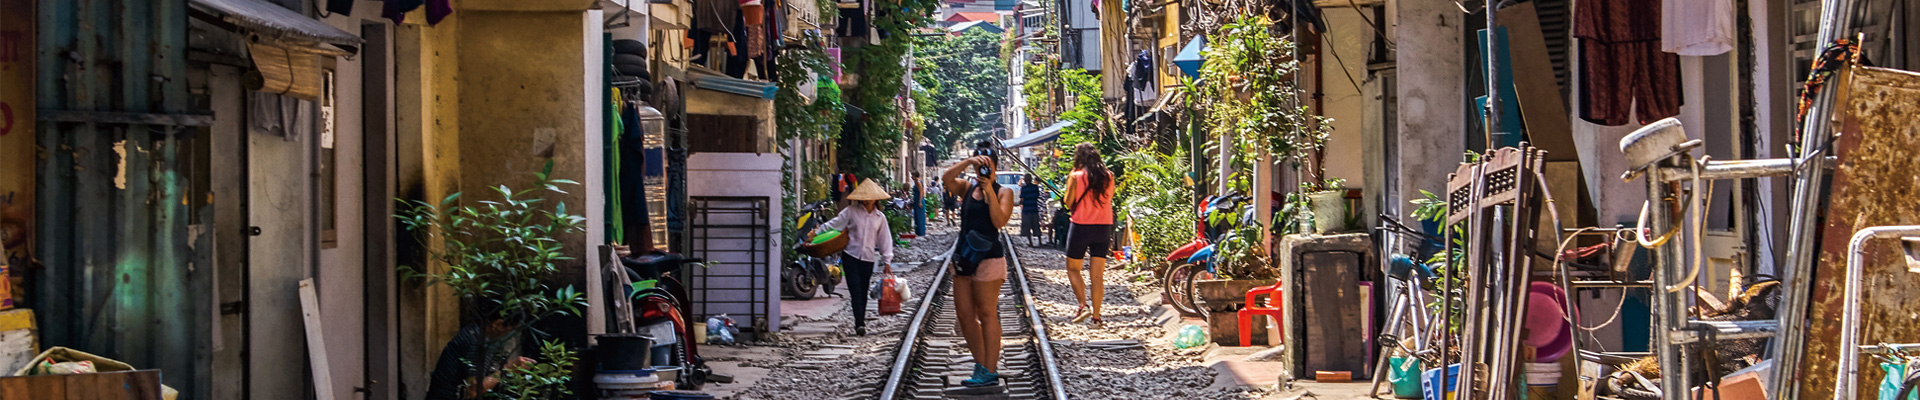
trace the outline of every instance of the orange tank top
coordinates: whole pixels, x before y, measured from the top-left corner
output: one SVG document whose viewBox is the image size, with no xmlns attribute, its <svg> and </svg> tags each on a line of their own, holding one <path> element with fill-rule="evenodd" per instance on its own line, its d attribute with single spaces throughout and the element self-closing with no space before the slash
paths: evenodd
<svg viewBox="0 0 1920 400">
<path fill-rule="evenodd" d="M 1074 224 L 1089 225 L 1112 225 L 1114 215 L 1112 205 L 1115 183 L 1110 176 L 1103 194 L 1089 193 L 1089 184 L 1087 180 L 1087 172 L 1083 170 L 1077 170 L 1068 175 L 1073 187 L 1068 200 L 1068 206 L 1072 208 L 1073 213 L 1070 219 Z"/>
</svg>

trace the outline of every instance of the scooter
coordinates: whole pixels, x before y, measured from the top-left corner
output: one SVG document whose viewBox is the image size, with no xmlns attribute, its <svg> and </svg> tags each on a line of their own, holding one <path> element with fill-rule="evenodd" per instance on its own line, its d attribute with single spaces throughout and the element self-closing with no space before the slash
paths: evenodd
<svg viewBox="0 0 1920 400">
<path fill-rule="evenodd" d="M 812 237 L 803 238 L 800 242 L 795 244 L 795 251 L 801 255 L 785 265 L 781 271 L 782 293 L 783 297 L 805 300 L 814 298 L 816 289 L 828 296 L 838 296 L 834 289 L 840 284 L 844 277 L 840 270 L 840 261 L 837 255 L 846 245 L 847 241 L 844 235 L 817 245 L 812 243 Z M 797 217 L 795 225 L 799 232 L 812 232 L 825 221 L 815 217 L 830 212 L 830 202 L 823 201 L 808 205 L 803 213 Z"/>
<path fill-rule="evenodd" d="M 691 313 L 687 289 L 675 275 L 682 265 L 700 265 L 705 262 L 699 258 L 684 257 L 679 254 L 655 250 L 642 254 L 617 257 L 624 268 L 615 270 L 616 279 L 626 281 L 624 292 L 631 298 L 630 309 L 618 310 L 622 320 L 632 318 L 631 322 L 619 321 L 628 324 L 627 328 L 654 338 L 671 340 L 672 347 L 669 365 L 680 367 L 681 371 L 675 383 L 678 389 L 697 390 L 708 382 L 731 383 L 734 379 L 728 375 L 715 374 L 698 353 L 697 344 L 693 339 L 692 324 L 687 318 Z M 633 282 L 654 281 L 653 286 L 636 289 Z"/>
<path fill-rule="evenodd" d="M 1197 208 L 1198 220 L 1196 224 L 1195 239 L 1186 245 L 1174 250 L 1164 259 L 1170 267 L 1162 277 L 1162 288 L 1170 304 L 1177 310 L 1187 315 L 1203 316 L 1204 310 L 1195 303 L 1193 294 L 1195 281 L 1211 279 L 1217 274 L 1216 251 L 1219 244 L 1235 240 L 1234 228 L 1253 221 L 1252 210 L 1244 207 L 1250 197 L 1236 194 L 1225 196 L 1211 196 Z"/>
</svg>

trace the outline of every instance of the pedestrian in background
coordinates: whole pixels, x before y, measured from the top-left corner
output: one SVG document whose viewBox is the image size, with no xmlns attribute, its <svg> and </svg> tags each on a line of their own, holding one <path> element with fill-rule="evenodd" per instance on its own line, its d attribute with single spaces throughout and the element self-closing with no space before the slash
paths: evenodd
<svg viewBox="0 0 1920 400">
<path fill-rule="evenodd" d="M 1069 175 L 1065 200 L 1072 213 L 1070 218 L 1072 223 L 1067 237 L 1066 262 L 1070 284 L 1080 308 L 1071 322 L 1078 323 L 1090 320 L 1097 324 L 1101 324 L 1101 308 L 1104 297 L 1104 284 L 1103 277 L 1110 245 L 1114 218 L 1112 203 L 1114 192 L 1113 175 L 1105 168 L 1097 148 L 1088 142 L 1075 146 L 1074 169 Z M 1090 279 L 1082 283 L 1082 263 L 1091 256 Z"/>
<path fill-rule="evenodd" d="M 975 363 L 973 375 L 962 384 L 971 387 L 998 385 L 998 364 L 1002 347 L 1002 334 L 998 306 L 1001 286 L 1007 277 L 1006 243 L 1000 232 L 1012 217 L 1015 195 L 1011 189 L 995 184 L 993 180 L 997 161 L 990 143 L 983 142 L 974 155 L 949 168 L 942 177 L 947 192 L 961 196 L 961 227 L 953 263 L 953 293 L 957 322 Z M 975 169 L 976 175 L 972 180 L 961 177 L 970 168 Z"/>
<path fill-rule="evenodd" d="M 887 218 L 881 211 L 881 202 L 889 200 L 889 196 L 879 185 L 869 179 L 862 182 L 845 198 L 853 204 L 842 209 L 837 216 L 821 225 L 820 229 L 841 230 L 848 238 L 848 244 L 842 254 L 843 271 L 850 296 L 856 336 L 866 336 L 865 324 L 867 303 L 870 297 L 869 287 L 877 265 L 888 265 L 893 255 L 893 237 Z"/>
<path fill-rule="evenodd" d="M 1027 174 L 1020 190 L 1020 203 L 1022 207 L 1021 220 L 1021 236 L 1026 238 L 1030 247 L 1035 246 L 1035 239 L 1039 236 L 1041 228 L 1040 214 L 1041 210 L 1041 190 L 1034 175 Z"/>
</svg>

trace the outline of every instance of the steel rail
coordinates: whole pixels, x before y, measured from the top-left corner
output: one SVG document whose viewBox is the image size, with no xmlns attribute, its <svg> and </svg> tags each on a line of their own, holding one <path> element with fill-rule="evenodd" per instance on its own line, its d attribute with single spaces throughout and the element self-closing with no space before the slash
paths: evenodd
<svg viewBox="0 0 1920 400">
<path fill-rule="evenodd" d="M 907 388 L 908 384 L 920 380 L 918 375 L 926 372 L 925 357 L 917 357 L 916 353 L 925 353 L 924 343 L 931 335 L 935 314 L 947 302 L 951 300 L 951 283 L 948 276 L 950 265 L 944 261 L 951 258 L 953 253 L 951 249 L 947 254 L 938 259 L 943 261 L 909 324 L 893 362 L 887 379 L 880 389 L 879 399 L 914 398 Z M 1010 284 L 1018 289 L 1016 310 L 1025 320 L 1035 355 L 1040 358 L 1030 367 L 1023 370 L 1022 375 L 1007 377 L 1017 379 L 1036 372 L 1042 372 L 1045 376 L 1035 382 L 1047 386 L 1037 398 L 1060 399 L 1067 398 L 1042 314 L 1036 308 L 1027 274 L 1014 251 L 1015 247 L 1006 234 L 1001 237 L 1007 251 Z M 1026 343 L 1002 347 L 1008 349 L 1023 347 Z M 1005 389 L 1014 390 L 1016 385 L 1007 384 Z"/>
</svg>

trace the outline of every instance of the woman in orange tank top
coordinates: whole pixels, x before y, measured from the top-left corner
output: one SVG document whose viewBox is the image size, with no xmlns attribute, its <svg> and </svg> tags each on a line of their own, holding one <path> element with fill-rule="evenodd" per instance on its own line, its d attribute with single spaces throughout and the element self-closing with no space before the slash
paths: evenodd
<svg viewBox="0 0 1920 400">
<path fill-rule="evenodd" d="M 1070 285 L 1080 306 L 1071 322 L 1078 323 L 1090 320 L 1097 324 L 1101 323 L 1101 308 L 1104 298 L 1104 273 L 1113 230 L 1114 179 L 1103 163 L 1097 148 L 1087 142 L 1075 146 L 1074 169 L 1069 176 L 1065 206 L 1072 210 L 1071 225 L 1067 238 L 1066 261 Z M 1082 282 L 1081 266 L 1091 256 L 1090 279 Z M 1090 285 L 1091 302 L 1087 296 Z"/>
</svg>

